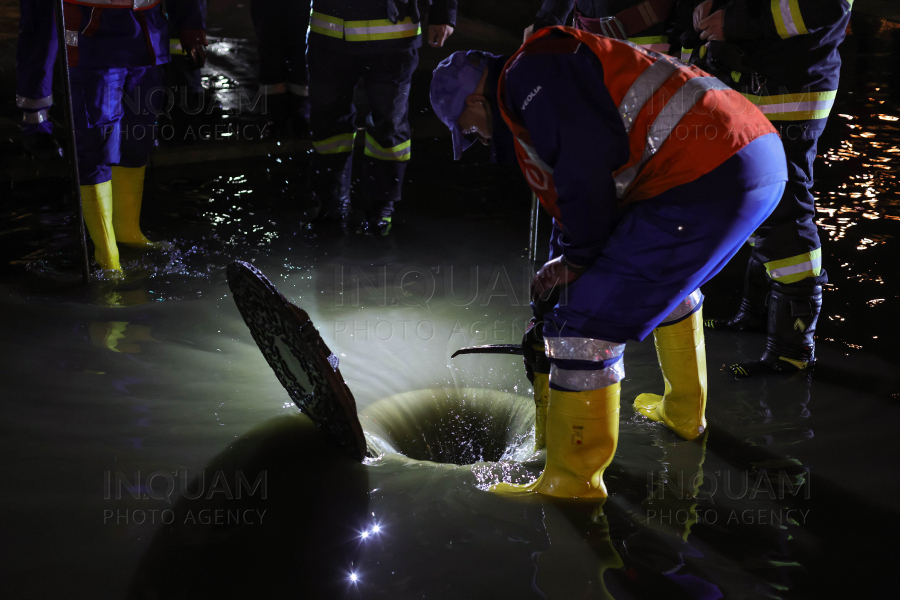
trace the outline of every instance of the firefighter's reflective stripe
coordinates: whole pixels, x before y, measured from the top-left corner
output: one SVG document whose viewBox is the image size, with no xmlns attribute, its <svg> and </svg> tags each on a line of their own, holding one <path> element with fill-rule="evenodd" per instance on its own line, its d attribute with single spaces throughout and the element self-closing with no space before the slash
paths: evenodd
<svg viewBox="0 0 900 600">
<path fill-rule="evenodd" d="M 312 32 L 343 40 L 344 23 L 343 19 L 333 17 L 314 11 L 311 14 L 309 29 Z"/>
<path fill-rule="evenodd" d="M 295 95 L 306 97 L 309 95 L 309 91 L 308 86 L 304 85 L 296 84 L 292 83 L 288 83 L 287 86 L 288 91 Z"/>
<path fill-rule="evenodd" d="M 782 120 L 807 120 L 827 118 L 834 103 L 837 91 L 824 91 L 820 92 L 812 92 L 766 96 L 761 96 L 742 94 L 750 101 L 757 106 L 768 119 L 773 121 Z"/>
<path fill-rule="evenodd" d="M 712 77 L 693 77 L 684 83 L 660 112 L 649 129 L 643 154 L 640 160 L 614 178 L 618 197 L 623 198 L 643 165 L 657 152 L 681 120 L 702 97 L 706 93 L 711 90 L 730 90 L 725 84 Z M 664 61 L 659 60 L 654 65 Z"/>
<path fill-rule="evenodd" d="M 382 160 L 397 161 L 408 161 L 411 157 L 411 139 L 389 148 L 385 148 L 378 144 L 367 131 L 365 142 L 365 155 L 371 157 Z"/>
<path fill-rule="evenodd" d="M 681 50 L 681 60 L 687 63 L 690 59 L 693 49 L 691 48 L 686 48 L 682 47 Z"/>
<path fill-rule="evenodd" d="M 653 51 L 664 53 L 669 50 L 669 40 L 668 36 L 665 35 L 661 36 L 649 36 L 628 38 L 628 41 L 634 44 Z"/>
<path fill-rule="evenodd" d="M 344 133 L 333 136 L 320 141 L 312 141 L 313 145 L 316 152 L 320 154 L 327 154 L 348 153 L 352 151 L 355 136 L 355 132 L 351 133 Z"/>
<path fill-rule="evenodd" d="M 753 235 L 748 238 L 747 242 L 749 246 L 754 247 L 760 243 L 762 239 L 760 236 Z"/>
<path fill-rule="evenodd" d="M 34 99 L 16 95 L 16 107 L 27 110 L 36 110 L 52 107 L 53 100 L 52 93 L 50 96 Z"/>
<path fill-rule="evenodd" d="M 577 391 L 600 389 L 619 382 L 624 378 L 624 361 L 620 359 L 605 368 L 594 370 L 573 370 L 561 368 L 551 363 L 550 374 L 550 380 L 551 384 L 570 390 Z"/>
<path fill-rule="evenodd" d="M 63 0 L 67 3 L 72 4 L 79 4 L 88 6 L 103 7 L 128 8 L 134 10 L 143 10 L 151 8 L 159 4 L 160 0 L 72 0 Z"/>
<path fill-rule="evenodd" d="M 809 277 L 816 277 L 820 275 L 822 270 L 821 259 L 821 247 L 810 252 L 784 259 L 772 261 L 765 264 L 766 269 L 769 276 L 772 280 L 785 284 L 793 283 Z"/>
<path fill-rule="evenodd" d="M 606 341 L 598 339 L 578 337 L 555 337 L 547 336 L 545 340 L 545 352 L 549 358 L 559 360 L 578 360 L 596 362 L 600 362 L 621 357 L 627 344 Z"/>
<path fill-rule="evenodd" d="M 348 21 L 344 22 L 344 36 L 347 41 L 374 41 L 414 37 L 421 34 L 421 27 L 419 23 L 412 22 L 411 18 L 407 18 L 395 24 L 386 19 L 380 20 Z"/>
<path fill-rule="evenodd" d="M 771 10 L 776 28 L 780 37 L 784 39 L 800 35 L 804 35 L 809 33 L 801 16 L 798 0 L 771 0 Z"/>
<path fill-rule="evenodd" d="M 31 125 L 39 124 L 49 120 L 49 114 L 47 109 L 41 109 L 36 111 L 29 111 L 23 112 L 23 123 Z"/>
<path fill-rule="evenodd" d="M 349 21 L 314 11 L 313 10 L 310 22 L 310 31 L 316 33 L 352 42 L 366 42 L 415 37 L 421 34 L 421 25 L 408 17 L 396 23 L 386 19 Z"/>
<path fill-rule="evenodd" d="M 175 54 L 186 55 L 187 53 L 183 48 L 181 44 L 180 39 L 176 38 L 170 38 L 170 44 L 169 48 L 170 50 L 170 54 Z"/>
</svg>

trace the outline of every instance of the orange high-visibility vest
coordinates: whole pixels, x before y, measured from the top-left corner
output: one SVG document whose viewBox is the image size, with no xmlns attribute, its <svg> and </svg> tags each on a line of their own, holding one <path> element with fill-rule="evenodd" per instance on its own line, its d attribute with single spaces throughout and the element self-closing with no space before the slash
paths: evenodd
<svg viewBox="0 0 900 600">
<path fill-rule="evenodd" d="M 603 68 L 604 83 L 618 109 L 629 138 L 629 161 L 613 173 L 619 207 L 655 196 L 672 188 L 692 181 L 712 171 L 756 138 L 776 131 L 769 122 L 751 102 L 702 70 L 682 63 L 674 58 L 638 47 L 626 41 L 598 36 L 571 28 L 557 26 L 543 29 L 529 39 L 506 64 L 498 84 L 498 103 L 503 117 L 514 135 L 517 158 L 528 183 L 551 215 L 558 219 L 557 196 L 553 179 L 553 168 L 538 157 L 527 129 L 508 108 L 505 93 L 505 76 L 522 55 L 545 53 L 575 52 L 582 42 L 598 56 Z M 574 38 L 567 44 L 557 37 L 545 39 L 558 31 Z"/>
</svg>

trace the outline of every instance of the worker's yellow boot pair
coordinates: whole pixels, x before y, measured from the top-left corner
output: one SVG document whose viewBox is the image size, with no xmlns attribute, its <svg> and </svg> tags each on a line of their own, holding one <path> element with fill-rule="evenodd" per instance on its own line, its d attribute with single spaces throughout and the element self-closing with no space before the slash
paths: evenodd
<svg viewBox="0 0 900 600">
<path fill-rule="evenodd" d="M 81 193 L 84 218 L 89 234 L 95 246 L 95 258 L 103 270 L 121 271 L 117 243 L 138 247 L 155 248 L 161 246 L 146 238 L 141 231 L 139 224 L 143 191 L 145 167 L 134 168 L 112 167 L 112 180 L 98 184 L 81 186 Z"/>
<path fill-rule="evenodd" d="M 618 439 L 620 385 L 616 383 L 601 389 L 575 392 L 549 389 L 549 402 L 546 419 L 546 462 L 543 474 L 534 482 L 525 486 L 503 483 L 492 486 L 491 491 L 503 494 L 518 495 L 536 493 L 567 498 L 606 498 L 607 492 L 602 476 L 604 471 L 612 461 Z M 537 399 L 538 373 L 535 377 L 535 394 Z"/>
<path fill-rule="evenodd" d="M 665 391 L 663 396 L 645 393 L 638 396 L 634 404 L 635 410 L 654 421 L 661 421 L 670 429 L 686 440 L 697 439 L 706 429 L 705 411 L 707 395 L 707 381 L 705 348 L 701 308 L 685 319 L 671 325 L 661 326 L 653 331 L 659 360 L 665 382 Z"/>
</svg>

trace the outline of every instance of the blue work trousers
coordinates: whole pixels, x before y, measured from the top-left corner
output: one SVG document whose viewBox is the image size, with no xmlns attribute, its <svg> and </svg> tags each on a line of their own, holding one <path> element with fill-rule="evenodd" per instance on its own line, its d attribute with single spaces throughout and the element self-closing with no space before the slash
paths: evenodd
<svg viewBox="0 0 900 600">
<path fill-rule="evenodd" d="M 163 114 L 174 100 L 165 84 L 162 66 L 127 68 L 95 69 L 76 67 L 70 68 L 76 147 L 81 185 L 96 184 L 111 180 L 111 166 L 120 166 L 134 168 L 146 165 L 157 136 L 156 125 L 158 115 Z"/>
<path fill-rule="evenodd" d="M 582 337 L 617 343 L 644 339 L 690 294 L 718 273 L 737 252 L 750 235 L 776 208 L 785 186 L 783 155 L 778 137 L 772 133 L 754 141 L 711 173 L 626 208 L 603 251 L 591 267 L 565 290 L 558 304 L 545 316 L 544 337 Z M 765 169 L 763 178 L 741 177 L 740 169 L 753 164 Z M 740 179 L 757 182 L 758 186 L 748 190 L 736 183 Z M 560 248 L 551 248 L 551 255 L 558 255 Z"/>
</svg>

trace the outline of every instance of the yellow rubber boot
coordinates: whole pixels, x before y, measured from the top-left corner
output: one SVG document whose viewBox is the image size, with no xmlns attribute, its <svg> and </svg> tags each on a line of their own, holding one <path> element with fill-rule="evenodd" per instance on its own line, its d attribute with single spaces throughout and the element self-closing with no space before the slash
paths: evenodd
<svg viewBox="0 0 900 600">
<path fill-rule="evenodd" d="M 116 243 L 112 218 L 113 207 L 111 182 L 107 181 L 99 184 L 80 186 L 84 220 L 95 247 L 94 256 L 102 269 L 121 272 L 118 249 Z"/>
<path fill-rule="evenodd" d="M 490 491 L 510 495 L 519 495 L 535 493 L 568 498 L 604 498 L 608 495 L 602 476 L 614 456 L 618 438 L 620 385 L 616 383 L 602 389 L 577 392 L 550 390 L 546 430 L 546 462 L 544 472 L 535 482 L 525 485 L 501 483 L 491 487 Z"/>
<path fill-rule="evenodd" d="M 533 385 L 535 406 L 536 410 L 535 417 L 535 451 L 538 451 L 546 447 L 545 437 L 546 425 L 550 391 L 549 384 L 549 373 L 534 373 L 534 378 Z"/>
<path fill-rule="evenodd" d="M 162 244 L 152 242 L 144 236 L 139 226 L 144 183 L 145 167 L 132 168 L 113 166 L 112 171 L 113 223 L 116 241 L 125 245 L 149 248 L 160 248 Z"/>
<path fill-rule="evenodd" d="M 684 439 L 691 440 L 703 434 L 707 426 L 705 415 L 707 395 L 707 380 L 705 348 L 701 308 L 689 317 L 673 325 L 661 326 L 653 331 L 659 360 L 665 382 L 664 396 L 653 394 L 642 394 L 635 399 L 634 409 L 654 421 L 660 421 Z"/>
</svg>

